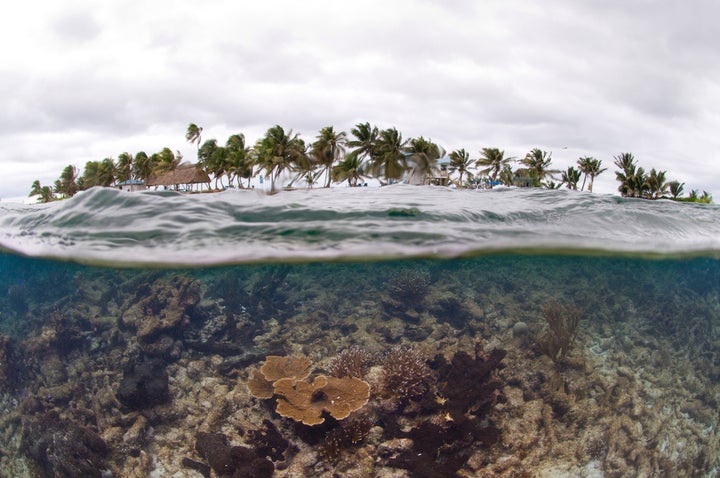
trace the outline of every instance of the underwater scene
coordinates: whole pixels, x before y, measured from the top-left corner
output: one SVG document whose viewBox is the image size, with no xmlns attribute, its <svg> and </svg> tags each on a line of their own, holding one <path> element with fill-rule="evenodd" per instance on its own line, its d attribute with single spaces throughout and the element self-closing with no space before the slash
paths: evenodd
<svg viewBox="0 0 720 478">
<path fill-rule="evenodd" d="M 0 477 L 653 477 L 708 477 L 720 475 L 720 210 L 716 206 L 638 200 L 563 191 L 456 191 L 443 188 L 390 187 L 378 189 L 295 191 L 269 196 L 240 191 L 194 196 L 171 193 L 128 193 L 97 189 L 67 201 L 39 206 L 1 205 L 0 224 Z"/>
</svg>

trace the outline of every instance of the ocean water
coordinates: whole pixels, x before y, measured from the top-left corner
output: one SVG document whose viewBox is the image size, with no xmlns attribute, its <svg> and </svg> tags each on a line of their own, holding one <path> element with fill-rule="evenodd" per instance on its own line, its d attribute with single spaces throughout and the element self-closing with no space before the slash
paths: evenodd
<svg viewBox="0 0 720 478">
<path fill-rule="evenodd" d="M 402 186 L 293 191 L 268 196 L 245 190 L 187 196 L 169 192 L 127 193 L 97 188 L 70 200 L 34 206 L 0 204 L 0 476 L 196 476 L 223 471 L 229 476 L 462 476 L 717 476 L 720 467 L 720 208 L 714 206 L 638 200 L 568 191 L 528 190 L 460 190 Z M 274 376 L 275 357 L 306 358 L 302 374 Z"/>
</svg>

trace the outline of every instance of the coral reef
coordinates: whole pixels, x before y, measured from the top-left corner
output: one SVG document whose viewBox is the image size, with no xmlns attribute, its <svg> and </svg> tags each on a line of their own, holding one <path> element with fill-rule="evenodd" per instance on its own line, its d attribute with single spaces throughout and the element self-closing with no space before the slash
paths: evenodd
<svg viewBox="0 0 720 478">
<path fill-rule="evenodd" d="M 137 363 L 132 363 L 123 375 L 116 394 L 118 400 L 130 410 L 136 410 L 164 403 L 169 399 L 168 375 L 164 364 L 158 360 L 148 360 Z"/>
<path fill-rule="evenodd" d="M 410 439 L 413 446 L 387 454 L 384 458 L 390 466 L 406 469 L 416 477 L 455 476 L 474 453 L 476 447 L 489 447 L 497 442 L 502 432 L 487 421 L 495 405 L 503 399 L 502 393 L 503 383 L 494 373 L 507 353 L 503 350 L 495 349 L 487 355 L 479 355 L 480 348 L 476 347 L 475 358 L 463 351 L 455 353 L 449 364 L 441 354 L 432 361 L 441 382 L 433 384 L 433 392 L 422 403 L 422 415 L 433 414 L 408 432 L 403 430 L 397 416 L 391 416 L 386 419 L 385 432 L 388 437 L 394 439 Z"/>
<path fill-rule="evenodd" d="M 178 271 L 87 268 L 66 264 L 24 278 L 29 308 L 22 323 L 16 322 L 5 297 L 1 303 L 0 372 L 5 380 L 0 391 L 0 476 L 218 477 L 269 476 L 276 478 L 390 477 L 669 476 L 711 476 L 720 465 L 720 421 L 716 412 L 720 399 L 720 290 L 698 282 L 698 276 L 718 284 L 718 263 L 587 258 L 495 256 L 462 260 L 229 267 Z M 427 287 L 417 298 L 387 289 L 393 277 L 419 270 Z M 17 275 L 0 270 L 7 287 L 18 283 Z M 64 281 L 52 290 L 52 280 Z"/>
<path fill-rule="evenodd" d="M 106 467 L 106 458 L 109 452 L 107 445 L 96 431 L 72 421 L 64 419 L 54 412 L 47 412 L 27 421 L 24 425 L 21 449 L 34 464 L 34 474 L 41 478 L 74 478 L 78 477 L 101 478 Z"/>
<path fill-rule="evenodd" d="M 336 378 L 319 375 L 310 383 L 287 378 L 280 379 L 274 383 L 274 393 L 278 395 L 276 412 L 284 417 L 288 417 L 307 425 L 317 425 L 324 422 L 323 412 L 327 412 L 338 421 L 347 417 L 354 411 L 363 407 L 369 401 L 370 387 L 367 382 L 353 377 Z"/>
<path fill-rule="evenodd" d="M 419 398 L 428 390 L 428 386 L 433 373 L 427 365 L 424 355 L 416 348 L 408 346 L 395 346 L 381 356 L 381 363 L 383 371 L 382 389 L 381 394 L 387 397 L 397 398 L 402 401 Z"/>
<path fill-rule="evenodd" d="M 10 390 L 14 389 L 18 373 L 15 357 L 14 346 L 11 338 L 5 335 L 0 335 L 0 390 Z"/>
<path fill-rule="evenodd" d="M 167 359 L 179 357 L 180 351 L 173 348 L 176 344 L 175 340 L 181 337 L 184 329 L 193 313 L 192 309 L 200 302 L 200 288 L 197 282 L 186 276 L 174 276 L 170 281 L 159 279 L 137 291 L 144 296 L 130 305 L 121 316 L 120 323 L 121 327 L 130 327 L 136 331 L 136 338 L 145 355 L 162 357 Z"/>
<path fill-rule="evenodd" d="M 274 424 L 269 419 L 264 419 L 261 428 L 255 429 L 251 429 L 247 431 L 247 441 L 252 444 L 257 454 L 262 457 L 266 457 L 274 461 L 280 461 L 284 459 L 283 453 L 288 449 L 289 443 L 278 431 Z"/>
<path fill-rule="evenodd" d="M 387 292 L 391 299 L 409 306 L 415 306 L 422 303 L 428 292 L 431 282 L 431 278 L 430 274 L 427 270 L 419 269 L 407 269 L 398 272 L 392 275 L 385 285 Z"/>
<path fill-rule="evenodd" d="M 253 370 L 251 379 L 246 383 L 254 397 L 266 399 L 271 398 L 275 394 L 274 385 L 279 379 L 288 378 L 293 380 L 302 380 L 308 377 L 311 371 L 312 362 L 307 357 L 286 357 L 270 355 L 266 357 L 265 361 L 259 370 Z"/>
<path fill-rule="evenodd" d="M 577 334 L 577 328 L 579 324 L 582 313 L 576 306 L 570 304 L 565 305 L 553 300 L 541 306 L 543 316 L 547 324 L 547 330 L 538 337 L 538 343 L 542 351 L 555 362 L 562 362 L 573 347 Z"/>
<path fill-rule="evenodd" d="M 423 269 L 405 269 L 392 274 L 385 284 L 386 294 L 381 295 L 381 302 L 384 312 L 388 317 L 399 316 L 408 321 L 415 323 L 419 322 L 420 318 L 420 311 L 422 311 L 425 305 L 426 297 L 429 291 L 431 282 L 431 277 L 429 272 Z"/>
<path fill-rule="evenodd" d="M 342 351 L 332 359 L 328 367 L 328 371 L 332 376 L 337 378 L 350 377 L 363 378 L 376 359 L 364 349 L 358 346 L 352 346 Z"/>
<path fill-rule="evenodd" d="M 340 456 L 342 452 L 360 443 L 369 435 L 370 431 L 373 426 L 373 422 L 365 416 L 348 419 L 344 421 L 337 427 L 328 432 L 318 448 L 318 455 L 327 461 L 334 461 Z"/>
<path fill-rule="evenodd" d="M 199 455 L 208 462 L 209 466 L 219 475 L 235 478 L 243 478 L 247 477 L 266 478 L 272 477 L 274 469 L 272 462 L 265 458 L 257 455 L 254 450 L 246 447 L 229 445 L 227 437 L 223 434 L 215 433 L 197 432 L 195 448 Z"/>
</svg>

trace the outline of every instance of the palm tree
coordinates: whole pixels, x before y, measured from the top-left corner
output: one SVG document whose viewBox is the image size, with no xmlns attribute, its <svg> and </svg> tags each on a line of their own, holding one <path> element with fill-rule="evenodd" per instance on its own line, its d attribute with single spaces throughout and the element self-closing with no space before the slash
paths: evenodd
<svg viewBox="0 0 720 478">
<path fill-rule="evenodd" d="M 156 163 L 154 158 L 148 156 L 144 151 L 141 151 L 135 154 L 132 170 L 134 178 L 147 182 L 156 166 Z"/>
<path fill-rule="evenodd" d="M 41 203 L 46 203 L 52 201 L 56 199 L 52 188 L 48 186 L 41 186 L 39 180 L 35 180 L 32 185 L 31 191 L 28 196 L 39 196 L 37 201 Z"/>
<path fill-rule="evenodd" d="M 253 170 L 249 155 L 250 148 L 246 146 L 245 137 L 242 133 L 230 135 L 225 146 L 226 153 L 224 162 L 229 183 L 232 183 L 233 177 L 237 178 L 238 187 L 242 187 L 242 182 L 240 178 L 247 178 L 249 183 L 252 176 Z"/>
<path fill-rule="evenodd" d="M 357 186 L 359 181 L 363 179 L 366 175 L 365 174 L 363 162 L 359 156 L 353 151 L 345 156 L 344 160 L 334 166 L 332 170 L 332 180 L 339 183 L 347 180 L 349 186 L 353 187 Z"/>
<path fill-rule="evenodd" d="M 201 141 L 201 135 L 203 128 L 198 126 L 193 123 L 189 123 L 187 131 L 185 135 L 186 140 L 191 144 L 196 143 L 198 151 L 200 149 Z"/>
<path fill-rule="evenodd" d="M 321 129 L 316 141 L 312 144 L 310 152 L 313 164 L 322 167 L 326 177 L 325 187 L 329 189 L 332 179 L 331 172 L 334 165 L 342 158 L 345 153 L 345 146 L 347 142 L 347 136 L 345 132 L 335 132 L 332 126 L 328 126 Z"/>
<path fill-rule="evenodd" d="M 28 196 L 31 196 L 40 195 L 42 191 L 42 188 L 39 180 L 36 180 L 32 183 L 31 190 Z"/>
<path fill-rule="evenodd" d="M 395 127 L 381 131 L 377 141 L 374 153 L 371 159 L 371 168 L 372 174 L 384 184 L 380 178 L 384 178 L 388 182 L 401 178 L 408 168 L 407 160 L 408 156 L 407 145 L 409 141 L 403 141 L 401 133 Z"/>
<path fill-rule="evenodd" d="M 177 156 L 168 147 L 164 147 L 160 152 L 152 154 L 151 159 L 155 166 L 152 174 L 161 174 L 175 170 L 182 160 L 182 155 L 178 152 Z"/>
<path fill-rule="evenodd" d="M 583 180 L 581 190 L 584 190 L 587 178 L 589 177 L 590 181 L 588 185 L 588 191 L 592 193 L 594 180 L 598 175 L 605 171 L 608 168 L 601 168 L 602 161 L 591 157 L 580 157 L 577 162 L 578 168 L 583 175 Z"/>
<path fill-rule="evenodd" d="M 530 177 L 532 187 L 540 187 L 547 176 L 551 176 L 558 173 L 559 171 L 549 169 L 552 161 L 551 154 L 538 148 L 534 148 L 522 159 L 519 162 L 525 166 Z"/>
<path fill-rule="evenodd" d="M 470 158 L 469 152 L 468 154 L 463 148 L 452 151 L 449 155 L 450 160 L 449 169 L 451 173 L 459 172 L 459 181 L 458 186 L 463 188 L 463 175 L 467 172 L 468 179 L 472 178 L 472 174 L 469 170 L 473 162 Z"/>
<path fill-rule="evenodd" d="M 562 183 L 556 183 L 552 180 L 546 182 L 546 188 L 549 189 L 553 190 L 560 189 L 562 185 Z"/>
<path fill-rule="evenodd" d="M 55 184 L 55 192 L 65 197 L 71 197 L 75 195 L 79 189 L 77 182 L 77 168 L 72 165 L 68 165 L 62 170 L 60 177 Z"/>
<path fill-rule="evenodd" d="M 620 170 L 616 172 L 616 178 L 620 183 L 618 190 L 623 197 L 635 197 L 639 198 L 644 196 L 646 185 L 646 176 L 643 168 L 637 166 L 634 156 L 630 153 L 622 153 L 614 157 L 614 163 Z"/>
<path fill-rule="evenodd" d="M 659 199 L 667 194 L 669 185 L 666 180 L 666 171 L 658 171 L 653 167 L 646 179 L 645 185 L 646 183 L 647 198 L 652 199 Z"/>
<path fill-rule="evenodd" d="M 412 165 L 412 174 L 417 176 L 423 179 L 436 176 L 439 170 L 438 161 L 445 153 L 444 149 L 431 140 L 427 140 L 422 136 L 415 139 L 411 139 L 407 152 L 409 153 L 408 160 Z"/>
<path fill-rule="evenodd" d="M 504 151 L 502 151 L 497 148 L 483 148 L 481 151 L 481 157 L 476 162 L 477 167 L 486 167 L 479 173 L 489 175 L 491 181 L 496 182 L 499 174 L 512 160 L 512 158 L 504 158 Z"/>
<path fill-rule="evenodd" d="M 276 125 L 268 129 L 264 137 L 257 141 L 255 147 L 257 165 L 266 170 L 266 174 L 270 176 L 271 184 L 271 190 L 275 191 L 275 182 L 281 173 L 287 169 L 291 170 L 295 167 L 300 167 L 308 162 L 308 157 L 305 151 L 305 145 L 304 141 L 300 139 L 298 134 L 293 135 L 291 130 L 286 133 L 280 125 Z"/>
<path fill-rule="evenodd" d="M 209 176 L 213 176 L 215 180 L 215 189 L 223 187 L 222 178 L 226 171 L 227 166 L 226 161 L 227 152 L 225 147 L 218 146 L 216 139 L 209 139 L 204 142 L 198 151 L 198 167 L 205 172 Z"/>
<path fill-rule="evenodd" d="M 516 173 L 512 169 L 512 168 L 508 163 L 502 170 L 498 178 L 500 182 L 505 186 L 513 186 L 516 177 Z"/>
<path fill-rule="evenodd" d="M 678 199 L 682 195 L 684 191 L 684 187 L 685 183 L 681 183 L 676 180 L 668 182 L 669 193 L 672 199 Z"/>
<path fill-rule="evenodd" d="M 116 168 L 116 178 L 118 182 L 126 181 L 132 179 L 132 174 L 133 158 L 132 154 L 126 152 L 122 152 L 118 157 Z"/>
<path fill-rule="evenodd" d="M 98 185 L 105 187 L 111 186 L 115 183 L 117 174 L 117 169 L 113 159 L 111 158 L 105 158 L 99 163 L 98 172 Z"/>
<path fill-rule="evenodd" d="M 356 155 L 361 162 L 368 161 L 372 161 L 376 153 L 377 143 L 379 136 L 379 132 L 377 126 L 371 126 L 368 122 L 357 124 L 350 132 L 356 138 L 353 140 L 349 140 L 346 145 L 355 149 L 351 152 Z"/>
<path fill-rule="evenodd" d="M 578 186 L 577 185 L 579 181 L 582 173 L 578 170 L 571 166 L 566 169 L 568 170 L 562 172 L 561 183 L 562 184 L 566 185 L 567 188 L 573 190 L 577 190 Z"/>
</svg>

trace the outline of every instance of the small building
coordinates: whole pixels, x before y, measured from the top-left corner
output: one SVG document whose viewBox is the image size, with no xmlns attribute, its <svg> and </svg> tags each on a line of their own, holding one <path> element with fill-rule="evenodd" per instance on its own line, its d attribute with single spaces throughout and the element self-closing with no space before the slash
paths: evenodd
<svg viewBox="0 0 720 478">
<path fill-rule="evenodd" d="M 449 186 L 450 182 L 448 171 L 448 167 L 450 163 L 450 159 L 448 156 L 444 156 L 437 161 L 438 168 L 433 175 L 429 175 L 424 178 L 424 184 L 427 185 L 445 186 Z"/>
<path fill-rule="evenodd" d="M 196 164 L 187 163 L 180 165 L 173 170 L 157 175 L 152 175 L 147 182 L 148 187 L 155 187 L 162 186 L 176 190 L 191 190 L 193 185 L 198 184 L 210 184 L 210 179 L 208 174 L 198 168 Z"/>
<path fill-rule="evenodd" d="M 137 179 L 130 179 L 116 184 L 116 187 L 122 191 L 134 191 L 145 190 L 146 188 L 144 181 Z"/>
</svg>

